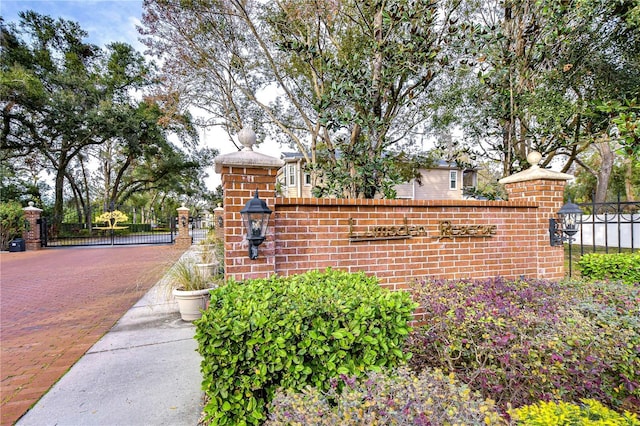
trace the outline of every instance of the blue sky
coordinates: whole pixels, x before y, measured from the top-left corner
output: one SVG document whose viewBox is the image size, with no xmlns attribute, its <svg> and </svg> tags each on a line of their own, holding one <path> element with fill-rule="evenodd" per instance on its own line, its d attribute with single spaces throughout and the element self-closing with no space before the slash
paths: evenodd
<svg viewBox="0 0 640 426">
<path fill-rule="evenodd" d="M 142 13 L 142 0 L 29 0 L 0 0 L 0 15 L 8 22 L 15 22 L 19 21 L 18 12 L 28 10 L 32 10 L 41 14 L 57 18 L 61 17 L 65 19 L 78 22 L 83 29 L 89 33 L 88 41 L 102 47 L 107 44 L 114 41 L 127 42 L 141 52 L 145 48 L 138 40 L 136 25 L 140 25 Z"/>
</svg>

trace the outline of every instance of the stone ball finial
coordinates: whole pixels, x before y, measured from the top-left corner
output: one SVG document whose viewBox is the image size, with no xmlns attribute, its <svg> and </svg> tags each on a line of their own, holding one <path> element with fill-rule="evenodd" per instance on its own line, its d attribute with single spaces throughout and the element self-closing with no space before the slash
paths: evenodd
<svg viewBox="0 0 640 426">
<path fill-rule="evenodd" d="M 28 204 L 29 207 L 34 207 L 34 203 L 33 201 L 29 201 Z"/>
<path fill-rule="evenodd" d="M 535 151 L 531 151 L 527 156 L 527 161 L 530 165 L 532 167 L 538 167 L 538 165 L 542 158 L 542 156 L 539 152 Z"/>
<path fill-rule="evenodd" d="M 243 151 L 253 151 L 253 145 L 255 145 L 256 139 L 256 135 L 252 128 L 245 126 L 237 134 L 239 142 L 244 146 Z"/>
</svg>

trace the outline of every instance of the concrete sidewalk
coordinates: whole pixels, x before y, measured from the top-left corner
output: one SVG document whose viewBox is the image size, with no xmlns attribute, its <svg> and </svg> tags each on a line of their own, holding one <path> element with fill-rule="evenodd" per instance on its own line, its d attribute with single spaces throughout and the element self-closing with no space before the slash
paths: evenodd
<svg viewBox="0 0 640 426">
<path fill-rule="evenodd" d="M 153 287 L 124 315 L 109 332 L 90 349 L 16 424 L 24 426 L 63 425 L 77 426 L 82 425 L 132 425 L 196 425 L 202 410 L 203 394 L 201 390 L 200 355 L 196 352 L 197 344 L 193 337 L 196 328 L 192 324 L 181 320 L 175 302 L 167 300 L 167 290 L 163 283 L 165 277 Z"/>
</svg>

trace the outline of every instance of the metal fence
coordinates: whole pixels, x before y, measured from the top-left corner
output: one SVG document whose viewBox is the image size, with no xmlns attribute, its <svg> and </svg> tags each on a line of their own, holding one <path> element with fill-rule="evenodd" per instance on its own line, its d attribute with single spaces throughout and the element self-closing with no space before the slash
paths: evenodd
<svg viewBox="0 0 640 426">
<path fill-rule="evenodd" d="M 94 214 L 90 223 L 74 213 L 66 216 L 59 222 L 50 218 L 42 218 L 40 222 L 40 233 L 41 245 L 45 247 L 74 246 L 134 245 L 145 244 L 173 244 L 176 233 L 176 226 L 175 217 L 169 217 L 161 219 L 157 217 L 148 218 L 144 223 L 135 223 L 129 220 L 118 222 L 97 220 L 100 214 Z"/>
<path fill-rule="evenodd" d="M 588 252 L 611 252 L 634 251 L 640 248 L 640 202 L 621 202 L 618 198 L 618 202 L 602 203 L 584 203 L 578 204 L 585 214 L 581 217 L 580 232 L 576 235 L 574 244 L 579 244 L 581 254 Z"/>
</svg>

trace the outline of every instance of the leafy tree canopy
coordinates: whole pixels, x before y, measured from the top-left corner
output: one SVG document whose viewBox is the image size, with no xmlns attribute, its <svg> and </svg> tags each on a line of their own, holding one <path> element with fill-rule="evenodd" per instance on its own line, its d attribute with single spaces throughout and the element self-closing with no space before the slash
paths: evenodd
<svg viewBox="0 0 640 426">
<path fill-rule="evenodd" d="M 213 124 L 222 126 L 231 134 L 250 123 L 258 133 L 295 146 L 306 158 L 318 193 L 342 197 L 372 197 L 389 193 L 386 189 L 404 175 L 394 166 L 399 155 L 406 162 L 407 155 L 424 136 L 426 120 L 432 112 L 428 108 L 430 88 L 435 78 L 449 66 L 448 45 L 458 39 L 459 29 L 450 18 L 457 2 L 444 2 L 399 0 L 363 2 L 346 0 L 324 2 L 280 1 L 194 0 L 188 2 L 145 0 L 142 32 L 147 45 L 163 62 L 163 78 L 177 109 L 196 105 L 210 112 Z"/>
<path fill-rule="evenodd" d="M 34 176 L 45 170 L 54 176 L 54 221 L 62 216 L 64 197 L 71 198 L 90 224 L 91 204 L 121 204 L 140 191 L 159 190 L 172 193 L 204 191 L 202 180 L 204 167 L 210 164 L 215 151 L 208 149 L 197 151 L 197 134 L 189 114 L 176 114 L 165 99 L 154 95 L 152 90 L 157 84 L 153 66 L 129 45 L 122 43 L 113 43 L 102 48 L 86 43 L 87 33 L 76 23 L 28 12 L 20 12 L 20 24 L 2 25 L 2 52 L 0 60 L 0 105 L 2 112 L 2 126 L 0 130 L 1 156 L 15 173 L 24 169 L 25 164 L 29 165 Z M 191 152 L 186 154 L 179 145 Z"/>
</svg>

